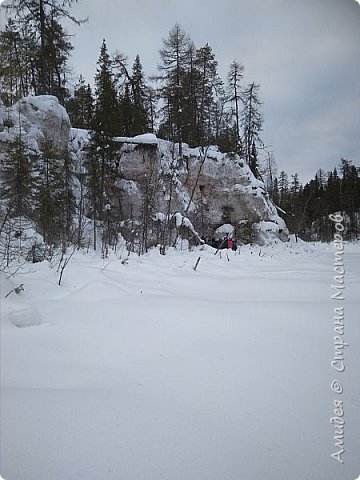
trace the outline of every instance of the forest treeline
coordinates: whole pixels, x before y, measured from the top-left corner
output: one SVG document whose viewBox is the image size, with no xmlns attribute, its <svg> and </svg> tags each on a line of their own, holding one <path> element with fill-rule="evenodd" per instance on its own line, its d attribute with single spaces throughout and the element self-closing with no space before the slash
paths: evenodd
<svg viewBox="0 0 360 480">
<path fill-rule="evenodd" d="M 80 26 L 85 20 L 75 18 L 71 13 L 72 0 L 7 0 L 6 7 L 8 19 L 5 29 L 0 34 L 0 97 L 7 106 L 28 95 L 54 94 L 68 111 L 73 127 L 90 130 L 90 142 L 80 184 L 86 188 L 88 215 L 95 220 L 102 222 L 106 216 L 106 190 L 114 172 L 113 163 L 119 145 L 112 140 L 118 136 L 132 136 L 149 132 L 176 143 L 181 158 L 183 142 L 193 146 L 218 145 L 221 151 L 235 153 L 248 164 L 255 176 L 263 180 L 280 213 L 285 219 L 291 231 L 306 239 L 329 240 L 331 236 L 331 227 L 326 219 L 329 212 L 344 211 L 349 217 L 348 237 L 355 238 L 359 233 L 359 170 L 348 160 L 342 159 L 339 167 L 328 173 L 319 171 L 313 180 L 302 186 L 296 173 L 289 179 L 285 171 L 277 175 L 274 157 L 266 148 L 262 140 L 263 118 L 259 83 L 244 84 L 244 66 L 237 60 L 232 61 L 225 79 L 220 78 L 216 57 L 209 43 L 198 48 L 181 26 L 176 24 L 162 40 L 159 50 L 159 62 L 155 73 L 151 77 L 145 75 L 139 54 L 130 64 L 124 53 L 110 54 L 105 38 L 100 46 L 96 72 L 92 87 L 81 74 L 75 86 L 70 87 L 73 80 L 68 60 L 72 50 L 71 38 L 62 25 L 64 18 Z M 71 189 L 72 160 L 66 145 L 60 153 L 50 144 L 44 141 L 37 160 L 31 159 L 32 154 L 20 138 L 10 144 L 4 158 L 2 198 L 7 206 L 6 213 L 13 217 L 26 214 L 33 218 L 47 241 L 52 242 L 72 235 L 72 219 L 76 211 L 83 213 L 84 205 L 77 205 Z"/>
<path fill-rule="evenodd" d="M 334 231 L 332 223 L 328 217 L 330 213 L 341 212 L 345 215 L 345 238 L 349 240 L 355 240 L 360 238 L 360 169 L 352 164 L 349 160 L 342 158 L 337 166 L 332 171 L 326 172 L 320 168 L 311 181 L 303 185 L 300 181 L 298 174 L 294 174 L 289 177 L 285 171 L 281 171 L 278 177 L 268 178 L 268 188 L 274 202 L 279 207 L 279 213 L 285 220 L 291 233 L 295 234 L 307 241 L 323 241 L 328 242 L 332 240 Z"/>
</svg>

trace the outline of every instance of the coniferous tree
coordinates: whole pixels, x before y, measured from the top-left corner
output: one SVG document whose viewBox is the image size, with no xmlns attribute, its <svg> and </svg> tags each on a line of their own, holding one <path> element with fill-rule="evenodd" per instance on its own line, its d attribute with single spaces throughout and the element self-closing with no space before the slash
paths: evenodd
<svg viewBox="0 0 360 480">
<path fill-rule="evenodd" d="M 148 119 L 148 129 L 150 133 L 154 133 L 155 129 L 155 124 L 157 117 L 157 95 L 156 90 L 152 87 L 147 85 L 146 90 L 146 107 Z"/>
<path fill-rule="evenodd" d="M 35 39 L 27 24 L 19 25 L 10 17 L 4 30 L 0 32 L 0 91 L 1 97 L 6 105 L 12 105 L 15 101 L 36 91 L 35 59 L 38 49 Z"/>
<path fill-rule="evenodd" d="M 288 205 L 288 195 L 289 187 L 288 176 L 284 170 L 282 170 L 279 175 L 278 182 L 277 180 L 280 207 L 286 210 L 286 209 Z"/>
<path fill-rule="evenodd" d="M 67 148 L 58 150 L 50 140 L 46 139 L 40 144 L 40 154 L 36 186 L 37 223 L 45 242 L 50 245 L 55 244 L 70 240 L 72 227 L 72 220 L 75 209 L 75 200 L 72 190 L 72 184 L 71 180 L 72 176 L 71 158 Z"/>
<path fill-rule="evenodd" d="M 145 79 L 141 62 L 139 54 L 137 55 L 134 62 L 132 69 L 132 73 L 131 82 L 132 86 L 133 106 L 133 129 L 132 135 L 135 135 L 145 133 L 149 130 L 149 120 L 147 111 L 146 107 L 147 99 Z"/>
<path fill-rule="evenodd" d="M 262 144 L 260 137 L 260 133 L 262 130 L 263 119 L 260 110 L 261 103 L 259 99 L 259 84 L 251 83 L 242 93 L 243 108 L 241 116 L 241 124 L 243 131 L 243 139 L 244 155 L 246 162 L 250 167 L 255 176 L 258 176 L 257 167 L 257 147 Z"/>
<path fill-rule="evenodd" d="M 4 157 L 2 169 L 2 181 L 0 198 L 6 202 L 7 209 L 12 217 L 21 216 L 27 216 L 31 219 L 33 211 L 34 189 L 34 180 L 33 176 L 35 159 L 35 155 L 30 152 L 21 138 L 17 137 L 15 140 L 9 143 Z"/>
<path fill-rule="evenodd" d="M 200 128 L 198 118 L 199 105 L 198 104 L 198 91 L 199 73 L 196 67 L 196 56 L 197 52 L 193 42 L 189 40 L 188 49 L 188 57 L 187 64 L 184 69 L 182 77 L 181 95 L 182 97 L 181 116 L 182 126 L 182 134 L 184 141 L 193 146 L 200 145 Z"/>
<path fill-rule="evenodd" d="M 132 136 L 141 133 L 136 129 L 135 122 L 136 122 L 135 117 L 135 106 L 132 100 L 130 90 L 130 86 L 127 81 L 124 88 L 124 93 L 120 101 L 120 106 L 121 114 L 123 121 L 123 131 L 122 133 L 126 136 Z"/>
<path fill-rule="evenodd" d="M 72 127 L 83 129 L 90 129 L 92 125 L 93 112 L 94 108 L 94 101 L 90 84 L 86 85 L 84 79 L 81 74 L 78 82 L 75 87 L 73 96 L 66 102 L 66 108 L 69 115 Z"/>
<path fill-rule="evenodd" d="M 185 76 L 189 63 L 189 56 L 190 38 L 177 23 L 170 32 L 167 38 L 163 40 L 163 45 L 160 51 L 160 58 L 161 62 L 159 68 L 163 75 L 162 76 L 163 85 L 161 89 L 160 94 L 165 104 L 162 110 L 163 121 L 160 130 L 168 140 L 172 140 L 179 144 L 179 154 L 181 155 L 182 151 L 183 133 L 183 121 L 184 97 L 182 94 L 182 89 L 184 85 Z"/>
<path fill-rule="evenodd" d="M 66 81 L 68 72 L 67 61 L 70 54 L 73 49 L 68 36 L 59 22 L 53 16 L 53 10 L 49 19 L 49 26 L 45 31 L 45 43 L 44 47 L 39 49 L 39 57 L 44 56 L 45 60 L 38 58 L 38 82 L 40 86 L 39 94 L 50 94 L 55 96 L 59 99 L 60 103 L 64 105 L 65 101 L 69 95 L 66 84 Z M 44 72 L 40 71 L 43 67 Z"/>
<path fill-rule="evenodd" d="M 11 105 L 23 95 L 24 93 L 21 83 L 22 79 L 22 65 L 19 61 L 19 54 L 21 39 L 13 21 L 9 19 L 4 31 L 0 31 L 0 69 L 1 97 L 3 102 L 7 105 Z"/>
<path fill-rule="evenodd" d="M 98 65 L 95 77 L 95 104 L 92 124 L 94 132 L 100 132 L 107 137 L 113 137 L 122 133 L 121 128 L 119 112 L 119 104 L 116 86 L 116 80 L 112 71 L 112 61 L 108 51 L 105 39 L 103 39 L 99 57 L 97 64 Z"/>
<path fill-rule="evenodd" d="M 326 202 L 328 206 L 329 213 L 336 212 L 340 210 L 341 182 L 336 167 L 333 171 L 329 172 L 327 181 L 327 185 L 325 190 L 325 194 Z"/>
<path fill-rule="evenodd" d="M 31 78 L 32 94 L 52 94 L 58 96 L 59 100 L 63 103 L 66 97 L 66 91 L 65 86 L 67 69 L 66 64 L 70 53 L 73 48 L 65 31 L 59 21 L 65 18 L 79 24 L 83 22 L 76 19 L 70 14 L 69 9 L 75 0 L 12 0 L 8 8 L 11 16 L 17 24 L 19 33 L 25 38 L 31 38 L 33 47 L 27 51 L 26 63 L 31 65 Z"/>
<path fill-rule="evenodd" d="M 210 45 L 207 44 L 196 51 L 195 65 L 197 70 L 196 82 L 197 80 L 197 101 L 198 107 L 197 111 L 198 115 L 197 119 L 199 135 L 198 144 L 202 145 L 211 143 L 216 138 L 216 120 L 214 116 L 216 113 L 215 100 L 217 91 L 221 91 L 222 86 L 217 71 L 217 61 Z"/>
<path fill-rule="evenodd" d="M 228 100 L 228 96 L 222 83 L 223 82 L 218 82 L 215 102 L 213 108 L 214 129 L 215 137 L 215 144 L 219 146 L 221 152 L 231 152 L 236 153 L 239 149 L 239 138 L 238 131 L 232 110 L 227 109 Z"/>
<path fill-rule="evenodd" d="M 294 233 L 297 240 L 303 218 L 303 208 L 301 200 L 302 186 L 299 179 L 299 175 L 296 173 L 291 176 L 291 181 L 289 189 L 288 214 L 287 223 L 290 233 Z"/>
<path fill-rule="evenodd" d="M 61 205 L 60 218 L 60 235 L 62 243 L 65 244 L 75 240 L 73 236 L 74 231 L 73 227 L 74 221 L 73 221 L 76 210 L 76 199 L 74 194 L 73 175 L 73 161 L 67 145 L 62 149 L 61 149 L 59 153 L 61 164 L 62 177 L 58 194 L 58 201 Z"/>
<path fill-rule="evenodd" d="M 273 183 L 273 187 L 271 193 L 271 197 L 275 205 L 278 206 L 280 202 L 279 201 L 279 194 L 278 179 L 279 178 L 275 177 Z"/>
<path fill-rule="evenodd" d="M 355 166 L 349 160 L 342 158 L 340 164 L 340 170 L 342 174 L 341 189 L 341 205 L 343 210 L 349 212 L 353 212 L 359 208 L 360 201 L 359 196 L 359 179 L 357 170 Z"/>
<path fill-rule="evenodd" d="M 234 113 L 236 132 L 236 153 L 242 154 L 241 138 L 240 129 L 240 104 L 242 99 L 241 96 L 241 87 L 240 83 L 243 77 L 244 66 L 235 60 L 230 64 L 230 69 L 228 75 L 228 80 L 229 100 L 234 106 Z M 252 143 L 252 138 L 249 140 L 246 136 L 245 141 L 251 142 L 247 145 L 248 151 L 247 163 L 249 164 L 250 154 Z M 242 118 L 243 128 L 244 126 L 245 118 Z M 244 102 L 247 107 L 247 98 Z M 246 115 L 247 115 L 251 112 L 247 112 Z M 243 117 L 245 114 L 243 112 Z"/>
<path fill-rule="evenodd" d="M 87 158 L 85 162 L 87 173 L 88 199 L 91 205 L 90 212 L 94 222 L 94 248 L 96 248 L 96 220 L 103 221 L 105 214 L 105 207 L 110 188 L 114 181 L 114 165 L 116 153 L 119 147 L 113 138 L 123 133 L 123 126 L 121 122 L 119 98 L 117 94 L 116 81 L 112 70 L 113 62 L 108 53 L 105 38 L 102 43 L 98 62 L 98 66 L 95 78 L 95 100 L 94 113 L 92 121 L 92 128 L 90 132 L 90 140 L 87 151 Z"/>
</svg>

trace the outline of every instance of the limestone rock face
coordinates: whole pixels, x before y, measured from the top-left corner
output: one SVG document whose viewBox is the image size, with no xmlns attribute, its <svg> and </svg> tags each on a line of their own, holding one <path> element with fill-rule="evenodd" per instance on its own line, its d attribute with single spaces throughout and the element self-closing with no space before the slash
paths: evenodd
<svg viewBox="0 0 360 480">
<path fill-rule="evenodd" d="M 121 148 L 119 159 L 119 174 L 121 179 L 117 184 L 119 192 L 123 218 L 140 220 L 144 211 L 144 206 L 151 209 L 153 215 L 173 215 L 178 212 L 190 219 L 196 230 L 204 237 L 212 237 L 217 228 L 223 224 L 233 224 L 235 235 L 245 241 L 254 241 L 261 244 L 274 239 L 287 240 L 288 232 L 285 222 L 280 218 L 274 205 L 270 199 L 263 183 L 255 178 L 248 166 L 244 164 L 237 155 L 223 154 L 214 146 L 206 148 L 190 148 L 184 144 L 181 158 L 173 143 L 158 139 L 157 145 L 144 143 L 136 144 L 124 143 Z"/>
</svg>

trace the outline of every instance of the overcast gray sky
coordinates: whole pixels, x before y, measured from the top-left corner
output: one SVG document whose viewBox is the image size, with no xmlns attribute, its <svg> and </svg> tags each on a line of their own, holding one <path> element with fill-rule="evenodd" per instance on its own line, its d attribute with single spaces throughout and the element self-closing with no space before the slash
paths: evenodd
<svg viewBox="0 0 360 480">
<path fill-rule="evenodd" d="M 79 0 L 71 11 L 81 17 L 89 16 L 89 22 L 81 27 L 71 27 L 75 49 L 72 59 L 75 74 L 83 73 L 88 82 L 92 82 L 102 39 L 106 38 L 110 53 L 116 50 L 128 55 L 130 65 L 138 52 L 147 75 L 155 74 L 162 40 L 177 21 L 189 33 L 197 47 L 209 43 L 215 52 L 221 74 L 224 79 L 230 63 L 235 58 L 245 65 L 245 83 L 253 81 L 260 83 L 264 118 L 263 140 L 273 151 L 279 170 L 284 169 L 290 174 L 298 172 L 303 182 L 312 177 L 319 168 L 331 170 L 343 156 L 360 166 L 360 5 L 354 0 L 205 0 L 201 2 L 194 0 Z"/>
</svg>

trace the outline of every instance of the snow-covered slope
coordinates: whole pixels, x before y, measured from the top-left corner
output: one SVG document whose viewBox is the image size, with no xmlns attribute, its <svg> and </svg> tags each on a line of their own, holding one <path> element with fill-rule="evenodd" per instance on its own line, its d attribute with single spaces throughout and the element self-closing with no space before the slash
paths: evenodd
<svg viewBox="0 0 360 480">
<path fill-rule="evenodd" d="M 334 250 L 332 245 L 312 246 L 290 242 L 272 247 L 241 247 L 240 252 L 216 252 L 209 247 L 181 252 L 170 249 L 165 257 L 154 251 L 140 257 L 120 251 L 104 261 L 95 255 L 75 254 L 64 273 L 62 287 L 57 286 L 58 272 L 46 262 L 33 265 L 14 279 L 1 278 L 1 381 L 1 473 L 6 480 L 160 480 L 290 480 L 354 480 L 360 471 L 360 386 L 359 367 L 360 330 L 358 321 L 360 264 L 359 247 L 345 246 L 346 282 L 345 317 L 346 371 L 340 374 L 330 367 L 334 352 L 334 334 L 332 293 Z M 344 465 L 330 457 L 334 451 L 334 399 L 343 400 L 345 415 Z M 344 389 L 343 395 L 337 395 L 329 388 L 334 377 L 341 379 Z M 25 291 L 4 296 L 21 282 Z M 197 271 L 192 269 L 200 256 Z"/>
</svg>

